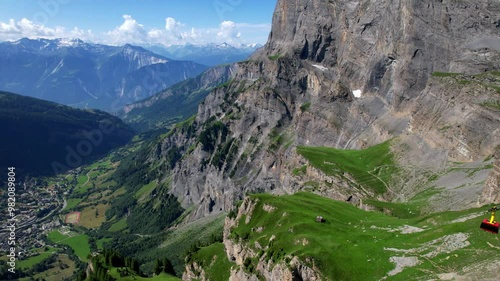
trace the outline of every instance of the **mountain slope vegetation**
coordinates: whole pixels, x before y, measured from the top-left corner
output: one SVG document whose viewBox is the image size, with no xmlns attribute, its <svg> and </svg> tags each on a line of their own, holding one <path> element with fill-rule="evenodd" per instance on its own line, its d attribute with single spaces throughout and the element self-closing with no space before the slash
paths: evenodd
<svg viewBox="0 0 500 281">
<path fill-rule="evenodd" d="M 5 92 L 0 92 L 0 108 L 1 144 L 0 153 L 2 170 L 8 166 L 16 167 L 23 175 L 49 175 L 75 168 L 99 156 L 104 155 L 111 150 L 127 143 L 135 133 L 119 119 L 107 113 L 97 110 L 81 110 L 46 101 Z"/>
<path fill-rule="evenodd" d="M 487 45 L 485 51 L 469 41 L 479 42 L 481 36 L 490 38 L 498 27 L 487 17 L 471 29 L 467 20 L 479 9 L 491 18 L 500 7 L 495 1 L 485 1 L 473 7 L 460 2 L 420 2 L 374 1 L 363 3 L 348 1 L 283 1 L 279 0 L 274 14 L 272 30 L 267 44 L 247 61 L 241 62 L 229 82 L 214 89 L 199 106 L 197 115 L 162 137 L 150 147 L 144 162 L 148 169 L 161 167 L 154 172 L 160 181 L 169 180 L 169 192 L 177 197 L 187 213 L 184 222 L 189 224 L 205 217 L 230 212 L 235 203 L 253 193 L 287 194 L 307 190 L 331 199 L 348 202 L 355 207 L 404 214 L 406 218 L 433 216 L 448 211 L 472 210 L 480 205 L 498 201 L 500 192 L 496 186 L 500 179 L 498 153 L 500 146 L 500 113 L 497 108 L 499 78 L 497 74 L 499 51 L 494 45 Z M 260 248 L 251 244 L 225 245 L 224 249 L 230 260 L 232 251 L 237 265 L 230 273 L 231 277 L 245 280 L 272 279 L 275 263 L 257 263 L 262 255 L 252 255 L 267 249 L 263 241 L 258 240 Z M 203 274 L 213 270 L 206 260 L 207 252 L 198 255 L 204 264 L 187 263 L 186 279 L 202 279 Z M 445 235 L 432 234 L 436 244 L 445 245 L 449 234 L 464 237 L 465 229 L 451 224 Z M 305 269 L 305 276 L 347 277 L 340 267 L 330 269 L 324 265 L 318 274 Z M 307 256 L 293 256 L 295 249 L 287 240 L 282 251 L 290 254 L 298 268 L 308 263 Z M 392 271 L 388 256 L 386 263 L 376 274 L 380 279 Z M 251 232 L 238 234 L 238 239 L 248 239 L 259 227 L 257 223 Z M 451 21 L 443 22 L 436 11 L 446 11 Z M 429 23 L 435 25 L 432 36 L 423 35 Z M 284 276 L 289 260 L 275 276 Z M 221 259 L 220 244 L 211 249 Z M 317 204 L 310 200 L 306 207 L 316 211 Z M 388 219 L 375 227 L 395 222 Z M 309 254 L 324 257 L 325 252 Z M 351 262 L 355 262 L 357 256 L 348 256 Z M 269 231 L 267 241 L 275 233 Z"/>
<path fill-rule="evenodd" d="M 168 128 L 172 125 L 184 120 L 196 114 L 199 104 L 214 88 L 225 83 L 230 80 L 231 73 L 237 67 L 233 65 L 213 67 L 196 77 L 187 79 L 168 88 L 146 99 L 128 105 L 119 113 L 128 124 L 139 131 L 145 131 Z"/>
<path fill-rule="evenodd" d="M 108 158 L 57 179 L 68 192 L 72 210 L 81 210 L 91 221 L 71 229 L 89 236 L 89 248 L 96 252 L 99 246 L 129 260 L 125 270 L 152 277 L 160 268 L 158 260 L 185 280 L 437 280 L 495 280 L 499 273 L 498 238 L 478 229 L 487 209 L 500 201 L 500 115 L 498 100 L 500 50 L 496 45 L 500 6 L 499 1 L 360 1 L 278 0 L 268 43 L 249 59 L 230 68 L 230 79 L 219 85 L 198 82 L 203 75 L 124 109 L 129 121 L 142 130 L 155 130 L 136 137 L 131 144 L 111 153 Z M 175 101 L 192 110 L 194 106 L 188 98 L 203 96 L 210 91 L 199 105 L 196 114 L 188 118 L 177 109 L 162 117 L 164 109 L 174 109 L 168 102 Z M 122 263 L 114 263 L 99 268 L 103 278 L 114 277 Z M 102 252 L 89 260 L 96 262 L 102 259 Z"/>
<path fill-rule="evenodd" d="M 483 209 L 471 209 L 466 211 L 437 213 L 423 216 L 416 214 L 408 218 L 398 217 L 398 213 L 387 214 L 359 209 L 348 203 L 336 201 L 310 193 L 300 192 L 293 195 L 275 196 L 266 194 L 252 195 L 246 198 L 235 216 L 226 221 L 224 244 L 218 243 L 202 248 L 191 257 L 186 276 L 198 278 L 202 276 L 209 280 L 224 280 L 220 276 L 230 276 L 231 270 L 240 272 L 249 279 L 251 275 L 270 281 L 274 275 L 287 280 L 355 280 L 424 280 L 450 278 L 463 278 L 473 280 L 487 279 L 498 274 L 496 254 L 500 245 L 498 240 L 489 233 L 479 229 L 479 221 L 488 214 Z M 485 276 L 475 276 L 474 266 L 481 266 Z M 321 222 L 316 221 L 317 216 L 323 217 Z"/>
</svg>

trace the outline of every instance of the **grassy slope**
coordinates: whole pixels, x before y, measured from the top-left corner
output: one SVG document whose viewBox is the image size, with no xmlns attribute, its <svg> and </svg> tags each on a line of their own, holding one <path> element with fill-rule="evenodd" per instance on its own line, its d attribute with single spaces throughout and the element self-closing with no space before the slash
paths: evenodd
<svg viewBox="0 0 500 281">
<path fill-rule="evenodd" d="M 126 218 L 123 218 L 121 219 L 112 225 L 111 226 L 109 229 L 110 232 L 115 232 L 123 230 L 127 227 L 127 223 Z"/>
<path fill-rule="evenodd" d="M 103 249 L 103 245 L 106 243 L 111 241 L 113 239 L 111 238 L 104 238 L 100 239 L 96 241 L 96 245 L 99 250 L 102 250 Z"/>
<path fill-rule="evenodd" d="M 88 228 L 97 228 L 101 226 L 103 222 L 105 222 L 106 219 L 105 214 L 106 210 L 109 209 L 109 204 L 103 205 L 105 204 L 100 204 L 91 206 L 84 208 L 81 212 L 81 216 L 80 221 L 78 225 Z"/>
<path fill-rule="evenodd" d="M 276 197 L 267 194 L 251 195 L 259 200 L 249 223 L 245 225 L 245 216 L 241 219 L 237 228 L 232 231 L 233 239 L 244 239 L 246 245 L 254 245 L 257 241 L 264 247 L 269 245 L 268 257 L 276 261 L 283 260 L 288 255 L 299 256 L 303 261 L 313 257 L 314 263 L 326 277 L 335 280 L 378 280 L 386 276 L 391 280 L 413 280 L 419 276 L 434 276 L 441 273 L 456 272 L 473 263 L 486 261 L 499 253 L 494 247 L 500 247 L 500 241 L 494 236 L 479 229 L 481 217 L 454 223 L 449 221 L 483 210 L 470 210 L 458 212 L 448 212 L 407 219 L 390 216 L 376 212 L 367 212 L 346 203 L 332 200 L 309 193 L 299 193 L 294 195 Z M 452 243 L 451 235 L 465 233 L 468 237 L 469 246 L 446 253 L 439 254 L 434 257 L 425 255 L 436 249 L 443 250 Z M 409 267 L 394 276 L 386 275 L 396 267 L 389 259 L 394 256 L 418 257 L 420 264 L 414 267 Z M 391 248 L 404 250 L 417 249 L 423 244 L 445 236 L 449 239 L 445 241 L 436 240 L 433 246 L 410 253 L 395 252 L 386 249 Z M 405 225 L 412 225 L 426 230 L 417 233 L 403 234 L 399 231 L 389 232 Z M 265 203 L 277 208 L 270 214 L 261 208 Z M 319 214 L 326 219 L 326 223 L 318 223 L 314 220 Z M 265 227 L 261 233 L 251 231 L 259 227 Z M 276 238 L 273 242 L 269 242 L 273 234 Z"/>
<path fill-rule="evenodd" d="M 76 176 L 69 176 L 68 186 L 73 188 L 72 198 L 68 200 L 68 205 L 78 204 L 74 207 L 82 212 L 82 220 L 86 218 L 92 223 L 101 223 L 106 208 L 99 208 L 99 218 L 95 218 L 95 208 L 106 202 L 113 202 L 127 192 L 124 187 L 118 189 L 117 183 L 111 180 L 111 176 L 118 165 L 121 157 L 114 157 L 118 154 L 124 154 L 133 153 L 134 149 L 143 143 L 138 136 L 135 141 L 127 146 L 88 166 L 82 167 L 81 171 Z M 193 243 L 207 243 L 213 233 L 221 233 L 224 219 L 223 215 L 208 218 L 195 224 L 185 227 L 180 227 L 166 233 L 155 233 L 137 241 L 138 246 L 133 245 L 134 249 L 139 249 L 136 254 L 142 260 L 153 260 L 147 263 L 149 269 L 154 266 L 154 259 L 166 257 L 170 258 L 179 273 L 185 268 L 183 262 L 186 253 Z M 96 241 L 99 249 L 104 242 L 109 242 L 115 232 L 118 237 L 124 232 L 128 232 L 126 218 L 118 220 L 113 218 L 103 223 L 110 225 L 104 239 Z M 149 194 L 157 187 L 154 181 L 144 185 L 132 195 L 142 202 L 149 200 Z M 56 232 L 50 233 L 52 240 L 59 241 L 68 237 Z M 87 180 L 87 173 L 91 176 L 84 188 L 89 190 L 85 192 L 80 192 L 82 184 Z M 146 247 L 142 240 L 155 240 L 155 244 L 148 242 Z M 195 118 L 190 118 L 186 123 L 193 122 Z M 79 225 L 90 226 L 84 223 Z M 122 152 L 127 149 L 131 151 Z M 90 189 L 93 185 L 95 188 Z"/>
<path fill-rule="evenodd" d="M 303 156 L 309 161 L 311 165 L 328 175 L 333 176 L 338 176 L 342 177 L 344 172 L 350 173 L 357 183 L 373 190 L 378 194 L 383 194 L 386 190 L 386 184 L 390 183 L 392 177 L 397 171 L 390 148 L 390 140 L 363 150 L 346 150 L 324 147 L 298 147 L 297 152 Z"/>
<path fill-rule="evenodd" d="M 110 151 L 129 142 L 134 135 L 133 131 L 118 118 L 98 110 L 82 110 L 38 99 L 0 91 L 0 127 L 2 127 L 2 136 L 9 136 L 0 139 L 0 156 L 2 160 L 0 167 L 3 171 L 5 165 L 15 166 L 18 173 L 35 176 L 47 176 L 62 172 L 74 167 L 73 164 L 79 165 L 89 161 L 98 156 L 106 154 Z M 86 137 L 83 132 L 103 132 L 102 128 L 105 123 L 114 125 L 113 131 L 106 134 L 99 145 L 92 145 L 88 155 L 70 165 L 66 159 L 70 149 L 74 152 Z M 79 157 L 84 155 L 78 153 Z"/>
<path fill-rule="evenodd" d="M 199 265 L 205 269 L 206 277 L 210 280 L 229 280 L 231 267 L 234 264 L 230 262 L 227 258 L 224 247 L 223 243 L 215 243 L 209 246 L 201 248 L 193 257 L 193 261 L 194 260 L 198 261 Z"/>
<path fill-rule="evenodd" d="M 157 276 L 149 278 L 139 276 L 134 274 L 134 275 L 124 277 L 120 277 L 120 275 L 117 268 L 113 268 L 109 270 L 109 274 L 112 276 L 116 279 L 122 281 L 180 281 L 181 279 L 174 276 L 163 273 Z"/>
<path fill-rule="evenodd" d="M 214 234 L 220 234 L 222 231 L 225 215 L 218 215 L 204 218 L 194 223 L 177 227 L 177 228 L 167 232 L 162 237 L 163 244 L 162 244 L 157 247 L 149 249 L 144 249 L 137 254 L 140 259 L 145 259 L 148 257 L 156 257 L 160 258 L 165 257 L 169 258 L 172 262 L 176 272 L 183 272 L 184 268 L 184 259 L 188 251 L 193 244 L 206 244 L 210 241 L 210 236 Z M 155 263 L 151 261 L 151 266 Z"/>
<path fill-rule="evenodd" d="M 88 241 L 88 236 L 86 235 L 67 236 L 60 233 L 60 232 L 56 230 L 49 233 L 49 239 L 53 242 L 59 244 L 64 244 L 70 246 L 74 251 L 77 256 L 83 261 L 87 261 L 87 257 L 90 252 Z"/>
<path fill-rule="evenodd" d="M 58 231 L 51 231 L 48 236 L 51 241 L 55 243 L 57 243 L 69 237 L 69 236 L 64 235 Z"/>
<path fill-rule="evenodd" d="M 50 265 L 50 268 L 44 271 L 33 276 L 32 277 L 36 279 L 45 280 L 63 280 L 66 278 L 71 278 L 75 270 L 75 263 L 65 254 L 59 254 L 56 261 Z M 31 277 L 26 277 L 18 280 L 22 281 L 28 281 L 32 280 Z M 60 265 L 65 265 L 66 269 L 61 269 Z"/>
<path fill-rule="evenodd" d="M 65 209 L 63 210 L 70 210 L 77 206 L 83 199 L 81 198 L 72 198 L 67 200 L 67 205 Z"/>
<path fill-rule="evenodd" d="M 25 260 L 20 261 L 17 263 L 17 267 L 18 267 L 21 269 L 26 269 L 30 268 L 36 264 L 37 264 L 45 260 L 53 254 L 50 252 L 43 252 L 38 255 L 34 256 L 33 256 Z"/>
<path fill-rule="evenodd" d="M 155 181 L 151 181 L 151 182 L 146 185 L 145 185 L 136 192 L 134 196 L 136 198 L 141 202 L 146 201 L 151 193 L 157 186 L 156 182 Z"/>
</svg>

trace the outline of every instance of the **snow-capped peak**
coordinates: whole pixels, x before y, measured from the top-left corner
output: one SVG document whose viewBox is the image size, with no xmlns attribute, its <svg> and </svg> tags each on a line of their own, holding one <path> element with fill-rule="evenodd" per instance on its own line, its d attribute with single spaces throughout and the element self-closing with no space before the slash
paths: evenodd
<svg viewBox="0 0 500 281">
<path fill-rule="evenodd" d="M 59 48 L 64 47 L 73 47 L 81 45 L 85 43 L 81 40 L 79 39 L 61 38 L 58 38 L 60 39 L 56 39 L 57 44 Z"/>
<path fill-rule="evenodd" d="M 263 46 L 262 44 L 258 43 L 255 43 L 247 45 L 247 47 L 254 48 L 259 48 Z"/>
<path fill-rule="evenodd" d="M 135 61 L 137 65 L 137 69 L 138 69 L 145 66 L 156 64 L 166 63 L 169 61 L 168 60 L 158 57 L 154 54 L 153 53 L 149 54 L 147 52 L 143 52 L 139 49 L 129 44 L 127 44 L 123 46 L 123 53 L 129 60 L 134 61 Z"/>
<path fill-rule="evenodd" d="M 218 45 L 219 48 L 227 48 L 232 47 L 234 46 L 227 44 L 229 43 L 224 42 L 223 43 Z"/>
<path fill-rule="evenodd" d="M 86 46 L 86 43 L 79 39 L 75 38 L 59 38 L 55 39 L 37 38 L 22 38 L 12 43 L 13 44 L 22 46 L 26 48 L 33 49 L 43 50 L 48 51 L 62 48 L 71 47 L 75 47 Z"/>
</svg>

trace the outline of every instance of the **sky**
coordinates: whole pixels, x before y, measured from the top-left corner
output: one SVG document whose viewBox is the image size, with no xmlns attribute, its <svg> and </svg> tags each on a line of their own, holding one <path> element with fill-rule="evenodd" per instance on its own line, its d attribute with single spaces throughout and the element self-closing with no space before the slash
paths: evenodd
<svg viewBox="0 0 500 281">
<path fill-rule="evenodd" d="M 35 38 L 79 38 L 85 41 L 110 45 L 137 44 L 154 44 L 171 45 L 219 43 L 225 42 L 233 45 L 265 43 L 271 28 L 272 16 L 277 0 L 0 0 L 0 41 L 13 41 L 24 37 Z"/>
</svg>

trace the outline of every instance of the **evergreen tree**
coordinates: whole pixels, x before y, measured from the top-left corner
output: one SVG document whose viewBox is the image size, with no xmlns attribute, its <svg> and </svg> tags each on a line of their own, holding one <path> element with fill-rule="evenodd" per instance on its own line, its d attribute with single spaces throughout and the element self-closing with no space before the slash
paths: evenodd
<svg viewBox="0 0 500 281">
<path fill-rule="evenodd" d="M 131 259 L 131 264 L 130 268 L 138 274 L 140 275 L 140 266 L 139 262 L 135 259 Z"/>
<path fill-rule="evenodd" d="M 86 280 L 87 277 L 86 272 L 85 270 L 81 270 L 78 275 L 77 277 L 77 281 L 82 281 Z"/>
<path fill-rule="evenodd" d="M 175 271 L 171 262 L 168 258 L 165 258 L 163 261 L 163 271 L 168 274 L 175 275 Z"/>
<path fill-rule="evenodd" d="M 155 264 L 154 271 L 155 275 L 159 275 L 161 273 L 162 269 L 162 263 L 160 259 L 157 259 Z"/>
</svg>

